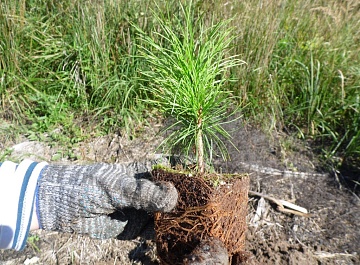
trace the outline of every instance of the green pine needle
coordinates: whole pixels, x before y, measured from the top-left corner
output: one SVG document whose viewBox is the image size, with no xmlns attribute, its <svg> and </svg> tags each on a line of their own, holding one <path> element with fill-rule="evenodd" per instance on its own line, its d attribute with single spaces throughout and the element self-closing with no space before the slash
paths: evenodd
<svg viewBox="0 0 360 265">
<path fill-rule="evenodd" d="M 178 32 L 170 20 L 162 18 L 153 12 L 155 19 L 160 24 L 161 32 L 155 32 L 153 36 L 147 35 L 138 28 L 141 54 L 146 60 L 150 69 L 142 73 L 148 81 L 149 85 L 146 89 L 153 95 L 153 99 L 147 101 L 155 105 L 164 115 L 173 117 L 177 121 L 170 127 L 179 129 L 168 135 L 163 144 L 170 150 L 176 146 L 182 146 L 186 155 L 195 147 L 198 160 L 198 163 L 202 163 L 199 157 L 203 155 L 205 160 L 209 162 L 214 144 L 219 148 L 224 159 L 227 159 L 227 152 L 224 144 L 219 136 L 229 139 L 230 135 L 221 126 L 225 118 L 229 116 L 228 111 L 231 107 L 233 97 L 231 91 L 225 90 L 224 85 L 229 79 L 227 75 L 230 68 L 245 63 L 236 56 L 229 56 L 230 46 L 233 39 L 232 30 L 229 26 L 230 20 L 222 21 L 205 28 L 201 19 L 194 20 L 190 2 L 186 9 L 181 5 L 182 14 L 185 18 L 185 23 Z"/>
</svg>

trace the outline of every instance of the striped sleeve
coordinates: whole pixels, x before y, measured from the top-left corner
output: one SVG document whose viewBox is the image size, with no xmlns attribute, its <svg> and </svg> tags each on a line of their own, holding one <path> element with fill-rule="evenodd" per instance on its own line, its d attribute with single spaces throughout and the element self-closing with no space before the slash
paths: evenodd
<svg viewBox="0 0 360 265">
<path fill-rule="evenodd" d="M 46 167 L 47 163 L 43 162 L 39 163 L 29 160 L 25 160 L 19 164 L 8 161 L 6 161 L 0 164 L 0 249 L 10 249 L 21 250 L 25 247 L 30 228 L 37 186 L 37 182 L 42 170 Z"/>
</svg>

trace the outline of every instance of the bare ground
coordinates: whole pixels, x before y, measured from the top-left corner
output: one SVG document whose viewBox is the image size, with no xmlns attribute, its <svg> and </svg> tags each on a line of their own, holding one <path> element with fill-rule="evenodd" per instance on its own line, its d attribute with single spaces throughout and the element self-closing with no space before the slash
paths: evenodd
<svg viewBox="0 0 360 265">
<path fill-rule="evenodd" d="M 291 201 L 307 209 L 310 213 L 311 217 L 303 217 L 279 212 L 273 203 L 258 197 L 251 197 L 249 204 L 247 242 L 247 249 L 251 255 L 247 264 L 360 264 L 359 252 L 360 248 L 360 191 L 356 183 L 360 183 L 360 170 L 358 161 L 344 161 L 341 171 L 333 172 L 324 172 L 311 149 L 306 143 L 299 142 L 281 133 L 270 136 L 261 132 L 258 128 L 243 124 L 239 121 L 229 125 L 234 144 L 240 151 L 229 145 L 229 152 L 232 159 L 227 163 L 215 157 L 214 165 L 219 172 L 248 172 L 251 177 L 251 190 L 277 198 Z M 154 265 L 158 264 L 154 240 L 139 238 L 133 241 L 109 240 L 95 240 L 79 235 L 62 234 L 54 232 L 36 231 L 31 235 L 28 245 L 24 251 L 18 252 L 7 250 L 0 251 L 0 264 L 125 264 L 143 264 Z M 69 159 L 61 146 L 52 145 L 48 142 L 38 142 L 30 141 L 25 137 L 12 137 L 9 123 L 1 120 L 0 129 L 0 151 L 13 149 L 7 159 L 18 161 L 24 158 L 49 161 L 53 163 L 83 163 L 106 162 L 114 163 L 149 157 L 154 153 L 162 138 L 156 134 L 160 125 L 155 125 L 146 129 L 133 141 L 115 134 L 90 139 L 73 148 L 72 153 L 77 159 Z M 306 172 L 307 174 L 278 173 L 285 170 L 296 172 Z"/>
</svg>

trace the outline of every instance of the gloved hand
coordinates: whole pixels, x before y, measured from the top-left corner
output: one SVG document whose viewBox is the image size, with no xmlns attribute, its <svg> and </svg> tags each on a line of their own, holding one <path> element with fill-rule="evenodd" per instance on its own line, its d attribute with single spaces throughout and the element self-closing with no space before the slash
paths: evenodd
<svg viewBox="0 0 360 265">
<path fill-rule="evenodd" d="M 154 183 L 145 178 L 151 168 L 151 164 L 134 162 L 125 164 L 64 165 L 50 165 L 44 169 L 38 182 L 37 205 L 37 211 L 40 228 L 47 230 L 86 234 L 94 238 L 102 239 L 115 237 L 122 233 L 127 225 L 130 229 L 124 230 L 130 237 L 134 237 L 144 224 L 150 220 L 147 212 L 161 211 L 165 212 L 170 211 L 176 206 L 178 194 L 174 186 L 169 183 Z M 116 211 L 119 218 L 114 219 L 112 215 L 108 215 Z M 126 238 L 126 234 L 121 237 Z M 131 223 L 127 224 L 129 219 Z"/>
</svg>

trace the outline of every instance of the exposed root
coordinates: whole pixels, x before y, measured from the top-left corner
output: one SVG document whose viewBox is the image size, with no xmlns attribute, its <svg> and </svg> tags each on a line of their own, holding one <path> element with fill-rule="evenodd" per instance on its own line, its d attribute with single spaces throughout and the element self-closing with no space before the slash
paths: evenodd
<svg viewBox="0 0 360 265">
<path fill-rule="evenodd" d="M 162 169 L 158 169 L 153 172 L 155 181 L 164 180 L 172 182 L 179 192 L 179 203 L 175 211 L 171 213 L 155 213 L 155 223 L 157 247 L 159 256 L 163 264 L 183 264 L 183 260 L 185 256 L 190 254 L 200 243 L 212 238 L 218 238 L 225 246 L 230 257 L 243 251 L 245 247 L 245 237 L 249 179 L 247 175 L 237 176 L 221 185 L 214 187 L 202 177 L 190 177 L 186 174 L 182 174 L 173 172 L 167 172 Z"/>
</svg>

